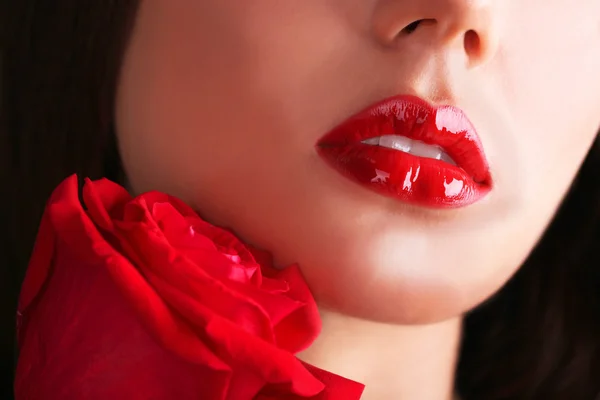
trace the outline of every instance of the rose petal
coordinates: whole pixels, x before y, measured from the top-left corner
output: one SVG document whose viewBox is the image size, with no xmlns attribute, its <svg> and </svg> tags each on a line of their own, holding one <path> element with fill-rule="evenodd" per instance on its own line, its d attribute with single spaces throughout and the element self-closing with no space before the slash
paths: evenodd
<svg viewBox="0 0 600 400">
<path fill-rule="evenodd" d="M 153 397 L 191 399 L 200 394 L 208 400 L 249 400 L 257 395 L 294 399 L 302 398 L 358 400 L 357 384 L 303 364 L 293 354 L 312 343 L 321 327 L 316 305 L 296 265 L 281 271 L 274 269 L 267 254 L 247 247 L 229 231 L 206 223 L 192 209 L 176 198 L 159 192 L 152 192 L 133 198 L 120 186 L 106 180 L 86 182 L 82 192 L 87 210 L 79 203 L 77 178 L 73 175 L 57 188 L 46 209 L 20 300 L 23 328 L 19 335 L 21 351 L 15 387 L 20 398 L 54 400 L 65 398 L 138 399 Z"/>
</svg>

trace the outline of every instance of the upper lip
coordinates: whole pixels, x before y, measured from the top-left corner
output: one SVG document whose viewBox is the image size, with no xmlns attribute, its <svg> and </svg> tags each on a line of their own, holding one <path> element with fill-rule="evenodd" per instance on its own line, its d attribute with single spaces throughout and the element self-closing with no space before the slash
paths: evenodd
<svg viewBox="0 0 600 400">
<path fill-rule="evenodd" d="M 487 185 L 491 183 L 489 167 L 481 142 L 473 125 L 462 110 L 454 106 L 446 105 L 436 107 L 417 97 L 404 95 L 390 98 L 371 106 L 352 117 L 334 129 L 319 140 L 318 146 L 343 146 L 355 144 L 371 138 L 389 135 L 400 135 L 432 145 L 437 145 L 455 161 L 458 167 L 462 169 L 477 183 Z"/>
</svg>

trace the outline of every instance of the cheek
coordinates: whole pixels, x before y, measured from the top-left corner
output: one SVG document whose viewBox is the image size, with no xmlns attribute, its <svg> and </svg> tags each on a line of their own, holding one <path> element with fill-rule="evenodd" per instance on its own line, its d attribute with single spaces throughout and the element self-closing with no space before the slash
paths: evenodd
<svg viewBox="0 0 600 400">
<path fill-rule="evenodd" d="M 490 82 L 496 87 L 497 104 L 506 111 L 511 130 L 507 131 L 505 141 L 515 144 L 498 155 L 496 162 L 500 196 L 504 193 L 510 193 L 510 201 L 519 219 L 530 222 L 532 239 L 544 227 L 554 212 L 560 200 L 570 185 L 596 136 L 600 123 L 600 27 L 600 1 L 588 0 L 580 7 L 572 8 L 559 1 L 544 5 L 533 2 L 519 14 L 516 9 L 511 12 L 516 18 L 511 19 L 496 60 L 489 68 L 490 75 L 495 75 L 496 79 Z M 519 189 L 511 191 L 510 186 Z"/>
<path fill-rule="evenodd" d="M 134 133 L 119 137 L 125 165 L 130 164 L 129 175 L 145 175 L 139 169 L 155 169 L 152 178 L 130 176 L 142 186 L 168 185 L 162 189 L 181 193 L 190 201 L 198 193 L 192 193 L 192 187 L 200 185 L 212 187 L 213 197 L 227 180 L 230 186 L 268 175 L 274 161 L 284 168 L 286 160 L 272 160 L 294 148 L 311 149 L 320 121 L 331 118 L 334 106 L 317 106 L 306 98 L 325 100 L 321 104 L 332 105 L 337 101 L 325 98 L 336 91 L 323 89 L 315 80 L 325 80 L 337 73 L 337 69 L 326 61 L 336 50 L 336 44 L 342 42 L 342 31 L 331 12 L 324 9 L 324 2 L 311 2 L 312 6 L 296 8 L 289 2 L 258 1 L 245 5 L 232 1 L 187 1 L 171 3 L 158 0 L 150 0 L 142 4 L 135 33 L 123 68 L 117 110 L 119 131 Z M 172 176 L 178 176 L 177 182 L 172 181 Z M 305 23 L 308 17 L 314 24 Z M 302 115 L 312 115 L 309 120 Z"/>
<path fill-rule="evenodd" d="M 508 31 L 504 46 L 502 65 L 505 99 L 515 125 L 520 157 L 527 166 L 529 179 L 524 186 L 535 187 L 541 171 L 546 171 L 548 176 L 556 176 L 561 183 L 559 190 L 564 189 L 587 152 L 600 123 L 600 32 L 600 2 L 596 0 L 587 0 L 580 7 L 568 8 L 560 1 L 555 5 L 535 8 L 536 16 L 534 22 L 524 20 L 510 22 L 517 26 Z"/>
<path fill-rule="evenodd" d="M 552 218 L 564 195 L 568 190 L 600 129 L 600 18 L 600 1 L 591 0 L 576 8 L 567 7 L 566 2 L 522 2 L 506 3 L 515 8 L 508 13 L 514 17 L 509 19 L 497 57 L 482 70 L 483 81 L 491 101 L 506 117 L 506 131 L 497 131 L 491 140 L 496 188 L 493 196 L 497 202 L 493 212 L 500 212 L 503 217 L 500 223 L 490 221 L 491 227 L 481 239 L 474 239 L 494 261 L 481 261 L 490 266 L 480 283 L 488 289 L 503 282 L 502 275 L 509 276 L 522 264 Z"/>
</svg>

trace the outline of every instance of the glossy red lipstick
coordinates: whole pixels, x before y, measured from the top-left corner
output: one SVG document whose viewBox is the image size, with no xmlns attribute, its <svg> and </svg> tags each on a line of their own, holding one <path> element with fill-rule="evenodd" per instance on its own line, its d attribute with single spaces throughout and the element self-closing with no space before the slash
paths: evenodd
<svg viewBox="0 0 600 400">
<path fill-rule="evenodd" d="M 372 190 L 408 203 L 431 208 L 455 208 L 467 206 L 481 199 L 491 190 L 492 184 L 488 164 L 480 141 L 472 124 L 460 109 L 450 106 L 433 107 L 423 100 L 413 96 L 400 96 L 385 100 L 366 109 L 335 128 L 317 142 L 318 152 L 327 163 L 343 175 Z"/>
</svg>

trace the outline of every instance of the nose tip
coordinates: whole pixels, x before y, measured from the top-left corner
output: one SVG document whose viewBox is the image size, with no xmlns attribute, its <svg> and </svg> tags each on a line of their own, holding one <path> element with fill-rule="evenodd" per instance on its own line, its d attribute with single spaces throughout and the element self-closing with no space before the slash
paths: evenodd
<svg viewBox="0 0 600 400">
<path fill-rule="evenodd" d="M 484 63 L 494 55 L 498 44 L 498 12 L 494 6 L 494 0 L 380 0 L 373 15 L 373 22 L 374 32 L 378 40 L 386 46 L 395 47 L 404 43 L 417 43 L 431 48 L 458 49 L 464 52 L 470 66 L 476 66 Z"/>
</svg>

